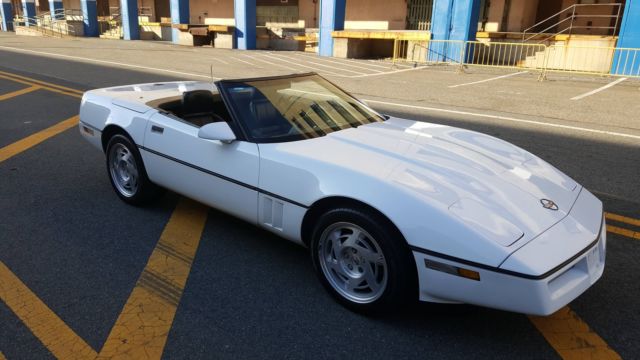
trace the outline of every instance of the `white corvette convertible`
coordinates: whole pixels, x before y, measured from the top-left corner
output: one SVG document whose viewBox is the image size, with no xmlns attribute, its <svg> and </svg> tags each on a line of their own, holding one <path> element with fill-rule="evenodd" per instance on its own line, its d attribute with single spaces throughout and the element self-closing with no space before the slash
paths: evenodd
<svg viewBox="0 0 640 360">
<path fill-rule="evenodd" d="M 576 298 L 600 278 L 604 270 L 606 239 L 602 203 L 582 186 L 533 154 L 496 138 L 464 129 L 383 116 L 316 74 L 206 82 L 175 82 L 124 86 L 87 91 L 82 100 L 79 131 L 91 144 L 105 152 L 108 175 L 119 198 L 135 206 L 151 200 L 161 186 L 226 212 L 308 247 L 320 281 L 337 300 L 356 311 L 375 311 L 392 308 L 408 300 L 465 303 L 530 314 L 549 315 Z"/>
</svg>

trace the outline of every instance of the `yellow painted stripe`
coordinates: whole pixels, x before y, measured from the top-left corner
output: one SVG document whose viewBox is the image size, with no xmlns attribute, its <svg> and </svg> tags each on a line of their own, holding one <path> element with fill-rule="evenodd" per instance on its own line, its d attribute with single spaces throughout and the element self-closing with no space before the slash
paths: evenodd
<svg viewBox="0 0 640 360">
<path fill-rule="evenodd" d="M 18 79 L 0 74 L 0 78 L 31 86 L 38 86 L 41 88 L 49 91 L 58 93 L 78 98 L 82 98 L 82 93 L 76 90 L 70 91 L 73 89 L 67 90 L 63 90 L 53 87 L 45 85 L 37 84 L 39 83 L 24 80 Z"/>
<path fill-rule="evenodd" d="M 184 198 L 178 204 L 164 230 L 156 247 L 106 341 L 98 358 L 131 358 L 160 359 L 175 315 L 176 309 L 183 292 L 207 217 L 207 207 Z"/>
<path fill-rule="evenodd" d="M 561 357 L 566 360 L 600 359 L 603 360 L 622 359 L 619 355 L 583 321 L 579 318 L 577 314 L 567 307 L 564 307 L 548 317 L 529 316 L 531 321 L 542 334 L 548 342 Z"/>
<path fill-rule="evenodd" d="M 627 237 L 640 240 L 640 232 L 638 232 L 607 224 L 607 231 L 613 233 Z"/>
<path fill-rule="evenodd" d="M 0 360 L 6 360 L 6 358 L 2 352 L 0 350 Z"/>
<path fill-rule="evenodd" d="M 0 95 L 0 101 L 6 100 L 11 98 L 30 93 L 31 92 L 41 89 L 41 87 L 39 86 L 30 86 L 30 87 L 19 90 L 2 95 Z"/>
<path fill-rule="evenodd" d="M 56 357 L 62 359 L 85 359 L 94 358 L 98 355 L 92 348 L 71 329 L 23 283 L 16 277 L 4 263 L 0 261 L 0 298 L 47 348 Z"/>
<path fill-rule="evenodd" d="M 640 219 L 636 219 L 616 214 L 610 213 L 605 213 L 606 220 L 607 219 L 627 224 L 636 226 L 640 226 Z"/>
<path fill-rule="evenodd" d="M 52 126 L 4 147 L 0 149 L 0 162 L 2 162 L 52 137 L 78 124 L 78 117 L 77 115 L 60 122 Z"/>
<path fill-rule="evenodd" d="M 0 74 L 4 75 L 5 77 L 9 77 L 26 81 L 33 83 L 35 83 L 46 86 L 56 88 L 60 90 L 82 94 L 83 91 L 63 86 L 28 77 L 23 76 L 16 74 L 3 71 L 0 71 Z"/>
</svg>

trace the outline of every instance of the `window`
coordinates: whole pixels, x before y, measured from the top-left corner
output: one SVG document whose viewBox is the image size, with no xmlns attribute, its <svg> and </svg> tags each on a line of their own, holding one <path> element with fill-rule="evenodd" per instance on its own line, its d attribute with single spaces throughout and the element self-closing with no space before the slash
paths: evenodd
<svg viewBox="0 0 640 360">
<path fill-rule="evenodd" d="M 220 82 L 223 91 L 228 95 L 234 111 L 250 140 L 257 142 L 279 142 L 300 140 L 324 136 L 330 133 L 371 123 L 384 121 L 383 117 L 317 75 L 300 76 L 240 82 L 234 81 L 224 81 Z"/>
</svg>

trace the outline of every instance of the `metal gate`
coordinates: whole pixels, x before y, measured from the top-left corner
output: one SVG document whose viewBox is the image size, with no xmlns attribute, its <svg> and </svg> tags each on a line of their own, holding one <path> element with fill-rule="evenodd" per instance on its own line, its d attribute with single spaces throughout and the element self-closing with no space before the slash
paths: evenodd
<svg viewBox="0 0 640 360">
<path fill-rule="evenodd" d="M 433 4 L 433 0 L 407 0 L 407 30 L 431 30 L 431 21 Z"/>
</svg>

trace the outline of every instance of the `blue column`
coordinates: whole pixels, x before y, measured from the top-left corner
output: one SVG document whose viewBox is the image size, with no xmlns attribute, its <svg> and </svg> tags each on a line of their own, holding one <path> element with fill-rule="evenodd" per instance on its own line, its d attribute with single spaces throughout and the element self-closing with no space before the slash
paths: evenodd
<svg viewBox="0 0 640 360">
<path fill-rule="evenodd" d="M 190 16 L 189 13 L 189 0 L 170 0 L 171 24 L 188 24 Z M 173 43 L 178 43 L 180 31 L 179 29 L 172 28 L 172 39 Z"/>
<path fill-rule="evenodd" d="M 237 41 L 237 48 L 245 50 L 256 48 L 256 0 L 234 0 L 235 29 L 235 33 Z"/>
<path fill-rule="evenodd" d="M 640 0 L 627 0 L 625 6 L 624 12 L 621 23 L 618 41 L 616 47 L 619 48 L 640 48 Z M 620 75 L 640 75 L 640 51 L 616 50 L 610 73 Z"/>
<path fill-rule="evenodd" d="M 64 16 L 60 13 L 63 9 L 63 2 L 60 0 L 49 0 L 49 4 L 51 16 L 52 19 L 55 19 L 59 17 L 61 20 Z M 59 13 L 56 17 L 56 12 L 60 12 Z"/>
<path fill-rule="evenodd" d="M 96 0 L 80 0 L 81 8 L 84 20 L 83 26 L 84 36 L 90 37 L 94 37 L 99 35 L 97 15 L 97 7 Z"/>
<path fill-rule="evenodd" d="M 2 31 L 13 31 L 13 18 L 12 14 L 13 12 L 12 8 L 12 4 L 10 0 L 1 0 L 0 15 L 1 15 L 2 27 Z"/>
<path fill-rule="evenodd" d="M 346 5 L 346 0 L 321 0 L 320 4 L 319 51 L 319 56 L 333 56 L 334 41 L 331 35 L 332 31 L 343 30 L 344 28 Z"/>
<path fill-rule="evenodd" d="M 480 6 L 480 0 L 435 0 L 433 5 L 432 26 L 432 40 L 436 40 L 430 44 L 429 54 L 430 60 L 438 60 L 459 61 L 465 48 L 462 42 L 476 39 L 477 26 Z M 450 40 L 445 42 L 437 40 Z"/>
<path fill-rule="evenodd" d="M 434 0 L 433 5 L 431 28 L 432 40 L 448 40 L 451 28 L 452 12 L 453 0 Z"/>
<path fill-rule="evenodd" d="M 34 25 L 36 25 L 30 22 L 35 21 L 36 13 L 35 0 L 22 0 L 23 12 L 24 17 L 28 18 L 30 19 L 26 22 L 26 26 Z"/>
<path fill-rule="evenodd" d="M 137 40 L 140 38 L 139 29 L 138 8 L 138 4 L 137 0 L 121 0 L 121 14 L 123 30 L 123 36 L 124 40 Z"/>
</svg>

